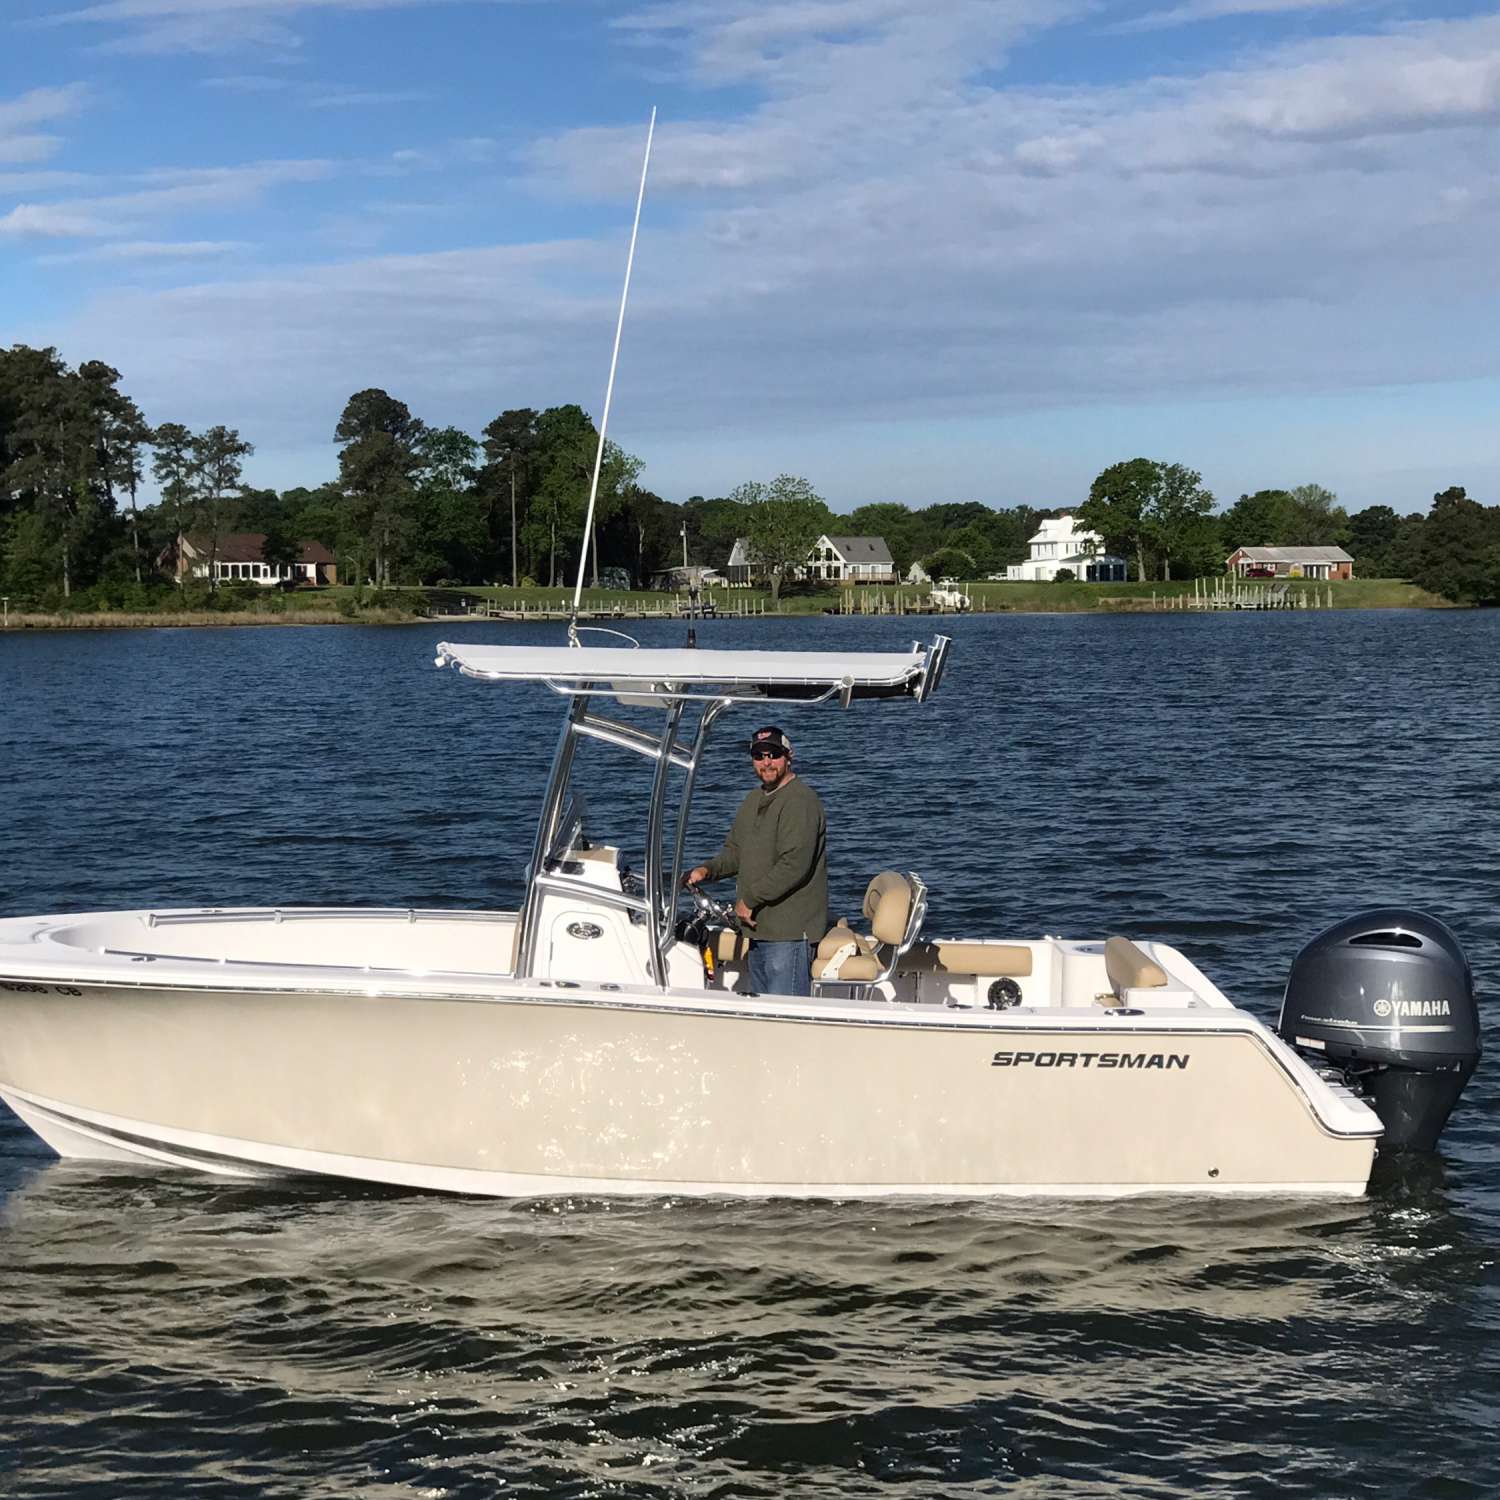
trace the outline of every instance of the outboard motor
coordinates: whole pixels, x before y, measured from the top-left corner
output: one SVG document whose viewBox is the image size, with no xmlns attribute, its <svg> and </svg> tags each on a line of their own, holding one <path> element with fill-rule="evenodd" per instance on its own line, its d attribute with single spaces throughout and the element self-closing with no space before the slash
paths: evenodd
<svg viewBox="0 0 1500 1500">
<path fill-rule="evenodd" d="M 1300 1050 L 1314 1052 L 1343 1071 L 1350 1083 L 1364 1093 L 1383 1123 L 1382 1149 L 1432 1150 L 1482 1051 L 1472 971 L 1453 933 L 1441 921 L 1414 911 L 1389 907 L 1367 912 L 1333 925 L 1306 945 L 1292 963 L 1277 1029 L 1283 1039 Z"/>
</svg>

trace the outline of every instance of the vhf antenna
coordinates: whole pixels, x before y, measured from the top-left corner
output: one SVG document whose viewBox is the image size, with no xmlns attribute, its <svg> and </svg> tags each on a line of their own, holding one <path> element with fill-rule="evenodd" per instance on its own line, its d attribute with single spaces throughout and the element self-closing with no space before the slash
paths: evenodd
<svg viewBox="0 0 1500 1500">
<path fill-rule="evenodd" d="M 569 646 L 580 646 L 577 623 L 591 536 L 616 370 L 653 138 L 656 110 L 653 106 L 648 129 L 648 135 L 643 162 L 608 379 L 605 401 L 599 429 L 599 437 L 592 477 L 577 579 L 568 628 Z"/>
</svg>

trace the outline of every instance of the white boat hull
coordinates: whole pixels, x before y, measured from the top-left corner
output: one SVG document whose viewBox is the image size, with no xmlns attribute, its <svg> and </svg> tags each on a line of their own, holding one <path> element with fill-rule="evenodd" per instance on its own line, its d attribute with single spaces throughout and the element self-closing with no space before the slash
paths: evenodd
<svg viewBox="0 0 1500 1500">
<path fill-rule="evenodd" d="M 0 992 L 0 1095 L 59 1155 L 196 1167 L 224 1173 L 310 1172 L 410 1187 L 485 1194 L 642 1194 L 836 1197 L 897 1195 L 1360 1194 L 1366 1186 L 1378 1131 L 1352 1111 L 1343 1122 L 1319 1117 L 1296 1058 L 1244 1013 L 1113 1018 L 999 1017 L 914 1006 L 604 992 L 473 994 L 174 986 L 44 984 Z"/>
</svg>

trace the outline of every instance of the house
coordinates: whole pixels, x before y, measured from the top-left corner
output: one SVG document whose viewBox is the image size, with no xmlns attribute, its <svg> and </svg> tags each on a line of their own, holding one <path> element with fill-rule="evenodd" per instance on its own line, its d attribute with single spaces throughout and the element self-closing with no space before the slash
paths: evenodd
<svg viewBox="0 0 1500 1500">
<path fill-rule="evenodd" d="M 248 581 L 270 588 L 279 584 L 321 586 L 337 584 L 336 559 L 328 549 L 314 539 L 301 541 L 297 560 L 290 565 L 267 563 L 263 556 L 265 533 L 229 533 L 218 536 L 216 545 L 210 537 L 182 536 L 180 549 L 170 546 L 163 555 L 163 561 L 172 565 L 175 579 L 180 583 L 186 575 L 207 580 L 212 558 L 213 582 Z"/>
<path fill-rule="evenodd" d="M 747 538 L 736 538 L 723 571 L 727 582 L 730 586 L 745 587 L 758 580 L 762 569 L 753 560 Z"/>
<path fill-rule="evenodd" d="M 1102 536 L 1091 530 L 1078 528 L 1072 514 L 1041 521 L 1039 530 L 1028 541 L 1028 561 L 1008 566 L 1006 576 L 1008 581 L 1053 581 L 1061 569 L 1069 569 L 1076 579 L 1089 582 L 1124 582 L 1128 576 L 1126 559 L 1104 553 Z"/>
<path fill-rule="evenodd" d="M 888 546 L 882 537 L 833 537 L 823 534 L 814 545 L 804 570 L 806 576 L 818 582 L 895 584 L 898 580 L 898 574 Z"/>
<path fill-rule="evenodd" d="M 1352 557 L 1338 546 L 1255 546 L 1238 548 L 1226 561 L 1226 572 L 1244 578 L 1306 578 L 1333 581 L 1346 581 L 1352 579 Z"/>
</svg>

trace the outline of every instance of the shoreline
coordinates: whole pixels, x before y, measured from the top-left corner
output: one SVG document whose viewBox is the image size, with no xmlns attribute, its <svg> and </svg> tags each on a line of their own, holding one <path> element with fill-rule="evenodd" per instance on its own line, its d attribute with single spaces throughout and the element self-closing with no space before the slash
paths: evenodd
<svg viewBox="0 0 1500 1500">
<path fill-rule="evenodd" d="M 991 615 L 1159 615 L 1250 613 L 1324 613 L 1354 610 L 1459 610 L 1465 608 L 1406 584 L 1400 597 L 1356 599 L 1299 610 L 1238 610 L 1194 608 L 1186 597 L 1168 595 L 1159 602 L 1146 598 L 1114 597 L 1090 600 L 1032 599 L 1000 602 L 987 600 L 969 611 L 834 611 L 819 606 L 744 616 L 728 614 L 692 619 L 686 615 L 651 615 L 644 618 L 704 626 L 750 618 L 760 621 L 887 619 L 952 620 Z M 64 612 L 11 612 L 0 636 L 30 631 L 86 631 L 145 629 L 357 626 L 464 625 L 478 623 L 532 623 L 523 619 L 477 614 L 431 616 L 386 606 L 346 613 L 334 608 L 280 611 Z M 613 627 L 638 623 L 627 613 L 617 616 L 598 610 L 584 614 L 580 624 Z M 542 616 L 535 623 L 558 623 Z"/>
</svg>

